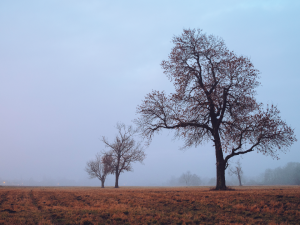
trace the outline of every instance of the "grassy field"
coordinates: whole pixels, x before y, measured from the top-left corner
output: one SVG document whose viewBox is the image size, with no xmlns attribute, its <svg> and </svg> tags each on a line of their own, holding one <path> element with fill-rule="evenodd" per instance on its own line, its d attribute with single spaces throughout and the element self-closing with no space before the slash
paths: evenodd
<svg viewBox="0 0 300 225">
<path fill-rule="evenodd" d="M 300 224 L 300 186 L 263 186 L 261 187 L 236 187 L 231 191 L 212 191 L 207 187 L 183 187 L 179 188 L 165 187 L 150 188 L 132 187 L 123 187 L 116 189 L 109 187 L 104 189 L 92 187 L 0 187 L 0 224 L 81 224 L 85 225 L 92 224 Z"/>
</svg>

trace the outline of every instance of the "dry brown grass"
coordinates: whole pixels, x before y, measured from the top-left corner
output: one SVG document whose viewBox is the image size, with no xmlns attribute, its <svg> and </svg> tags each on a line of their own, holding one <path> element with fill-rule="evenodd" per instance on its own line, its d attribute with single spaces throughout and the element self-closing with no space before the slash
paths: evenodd
<svg viewBox="0 0 300 225">
<path fill-rule="evenodd" d="M 147 188 L 125 187 L 117 189 L 112 188 L 78 187 L 0 187 L 0 224 L 119 224 L 299 224 L 300 218 L 300 187 L 296 186 L 248 187 L 237 188 L 233 191 L 210 191 L 208 187 L 186 188 Z"/>
</svg>

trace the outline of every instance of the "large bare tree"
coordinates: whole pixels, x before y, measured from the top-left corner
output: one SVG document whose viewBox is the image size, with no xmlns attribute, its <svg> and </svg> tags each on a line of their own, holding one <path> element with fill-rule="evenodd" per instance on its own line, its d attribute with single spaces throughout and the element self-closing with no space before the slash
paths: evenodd
<svg viewBox="0 0 300 225">
<path fill-rule="evenodd" d="M 296 140 L 293 129 L 286 124 L 280 117 L 278 109 L 273 105 L 265 107 L 255 99 L 255 88 L 259 85 L 258 78 L 259 72 L 247 57 L 237 55 L 233 52 L 228 50 L 221 38 L 211 35 L 207 35 L 200 30 L 187 29 L 183 31 L 182 35 L 173 37 L 174 46 L 169 56 L 169 60 L 161 63 L 164 72 L 175 86 L 175 93 L 168 96 L 163 92 L 157 91 L 148 94 L 142 104 L 138 106 L 137 111 L 139 117 L 135 121 L 144 137 L 150 142 L 154 134 L 159 132 L 163 129 L 175 129 L 175 137 L 182 138 L 186 141 L 184 147 L 197 146 L 202 143 L 212 141 L 215 149 L 216 163 L 216 189 L 222 190 L 226 189 L 225 172 L 229 159 L 235 156 L 255 151 L 278 158 L 277 150 L 286 151 Z"/>
<path fill-rule="evenodd" d="M 89 175 L 91 179 L 94 178 L 98 178 L 101 182 L 101 187 L 104 188 L 104 185 L 107 175 L 113 172 L 112 162 L 112 158 L 106 155 L 102 156 L 99 154 L 97 154 L 95 160 L 92 160 L 88 161 L 86 166 L 85 170 Z"/>
<path fill-rule="evenodd" d="M 141 143 L 134 140 L 134 137 L 137 132 L 132 126 L 127 126 L 121 123 L 117 123 L 118 134 L 115 138 L 113 142 L 109 142 L 103 135 L 102 140 L 108 149 L 110 150 L 104 154 L 109 158 L 107 159 L 112 159 L 111 164 L 113 168 L 113 172 L 115 175 L 115 188 L 119 187 L 118 180 L 119 182 L 119 177 L 122 172 L 128 171 L 132 171 L 132 163 L 137 161 L 142 163 L 145 157 L 144 149 Z"/>
</svg>

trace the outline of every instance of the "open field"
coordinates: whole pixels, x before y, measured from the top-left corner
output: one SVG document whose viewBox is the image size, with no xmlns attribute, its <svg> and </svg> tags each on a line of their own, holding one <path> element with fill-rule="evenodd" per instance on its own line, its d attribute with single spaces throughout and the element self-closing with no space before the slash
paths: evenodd
<svg viewBox="0 0 300 225">
<path fill-rule="evenodd" d="M 0 187 L 0 224 L 126 224 L 300 224 L 300 186 L 263 186 L 261 187 L 234 187 L 235 191 L 212 191 L 207 187 L 173 187 L 142 188 L 138 187 L 123 187 L 116 189 L 109 187 L 104 189 L 93 187 Z"/>
</svg>

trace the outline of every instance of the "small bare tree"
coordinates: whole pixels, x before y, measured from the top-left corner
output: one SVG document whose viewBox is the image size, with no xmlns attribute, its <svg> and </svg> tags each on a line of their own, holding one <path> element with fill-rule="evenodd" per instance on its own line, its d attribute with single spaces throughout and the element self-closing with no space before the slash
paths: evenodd
<svg viewBox="0 0 300 225">
<path fill-rule="evenodd" d="M 112 159 L 110 156 L 104 155 L 102 158 L 100 154 L 97 154 L 95 160 L 92 160 L 88 161 L 86 166 L 85 170 L 89 175 L 91 180 L 93 178 L 98 178 L 101 182 L 101 187 L 104 188 L 104 184 L 107 176 L 108 174 L 113 172 L 112 163 Z"/>
<path fill-rule="evenodd" d="M 197 186 L 201 185 L 202 182 L 201 181 L 200 177 L 195 174 L 193 174 L 192 177 L 191 182 L 191 186 Z"/>
<path fill-rule="evenodd" d="M 179 178 L 179 182 L 181 183 L 185 183 L 186 186 L 189 186 L 191 182 L 192 176 L 192 175 L 190 171 L 186 171 L 188 172 L 182 174 Z"/>
<path fill-rule="evenodd" d="M 239 186 L 242 186 L 242 184 L 241 180 L 243 172 L 242 169 L 241 165 L 240 160 L 238 160 L 235 165 L 236 166 L 231 167 L 231 166 L 228 167 L 229 171 L 229 174 L 232 175 L 236 175 L 239 181 Z"/>
<path fill-rule="evenodd" d="M 201 184 L 201 180 L 196 174 L 192 174 L 190 173 L 192 172 L 188 171 L 187 172 L 182 174 L 179 178 L 179 183 L 183 183 L 187 186 L 197 186 Z"/>
<path fill-rule="evenodd" d="M 134 135 L 138 132 L 131 126 L 126 127 L 124 123 L 117 123 L 118 134 L 113 142 L 109 142 L 103 135 L 102 140 L 104 143 L 110 150 L 104 154 L 111 160 L 111 164 L 113 168 L 113 172 L 115 175 L 115 188 L 119 187 L 118 181 L 119 179 L 119 175 L 123 172 L 128 171 L 132 171 L 132 163 L 137 161 L 142 163 L 145 157 L 144 150 L 141 143 L 134 140 Z"/>
</svg>

